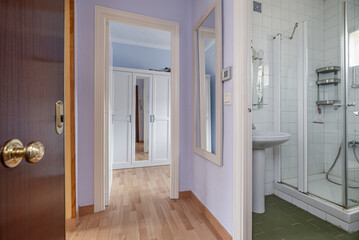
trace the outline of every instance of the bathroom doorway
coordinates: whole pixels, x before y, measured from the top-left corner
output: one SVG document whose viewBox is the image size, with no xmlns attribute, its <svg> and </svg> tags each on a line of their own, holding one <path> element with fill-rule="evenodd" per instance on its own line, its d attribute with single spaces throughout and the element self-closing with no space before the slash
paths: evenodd
<svg viewBox="0 0 359 240">
<path fill-rule="evenodd" d="M 355 239 L 359 238 L 359 190 L 358 179 L 359 161 L 357 157 L 356 129 L 357 125 L 356 94 L 357 88 L 355 67 L 359 65 L 356 55 L 359 39 L 357 34 L 359 1 L 326 1 L 318 0 L 305 3 L 295 0 L 290 0 L 283 4 L 274 2 L 267 4 L 255 2 L 252 14 L 252 46 L 254 50 L 252 54 L 252 65 L 256 72 L 255 79 L 260 81 L 259 88 L 257 82 L 253 82 L 253 113 L 254 135 L 259 131 L 290 134 L 290 139 L 281 145 L 265 149 L 265 165 L 263 171 L 265 178 L 263 186 L 265 196 L 265 211 L 257 212 L 253 209 L 253 239 L 285 239 L 295 237 L 299 239 L 336 239 L 340 238 Z M 253 183 L 261 176 L 253 172 Z M 254 192 L 259 188 L 256 184 L 252 186 Z M 256 200 L 254 195 L 253 206 Z"/>
</svg>

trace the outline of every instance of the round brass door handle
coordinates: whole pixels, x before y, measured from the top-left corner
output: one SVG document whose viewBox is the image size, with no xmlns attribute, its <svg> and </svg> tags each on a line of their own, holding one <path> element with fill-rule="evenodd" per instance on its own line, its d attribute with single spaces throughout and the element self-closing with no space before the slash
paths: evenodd
<svg viewBox="0 0 359 240">
<path fill-rule="evenodd" d="M 20 163 L 24 158 L 27 162 L 32 163 L 37 163 L 43 158 L 45 151 L 44 145 L 37 141 L 35 141 L 30 143 L 25 147 L 23 147 L 23 145 L 21 141 L 17 139 L 13 139 L 13 140 L 8 141 L 5 145 L 1 150 L 1 154 L 3 162 L 6 167 L 13 168 L 20 164 Z"/>
</svg>

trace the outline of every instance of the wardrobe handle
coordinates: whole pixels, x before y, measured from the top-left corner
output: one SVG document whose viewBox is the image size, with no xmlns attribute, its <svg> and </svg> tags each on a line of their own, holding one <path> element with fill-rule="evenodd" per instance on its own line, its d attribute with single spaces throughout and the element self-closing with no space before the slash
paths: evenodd
<svg viewBox="0 0 359 240">
<path fill-rule="evenodd" d="M 129 121 L 131 124 L 132 120 L 132 115 L 129 115 Z"/>
</svg>

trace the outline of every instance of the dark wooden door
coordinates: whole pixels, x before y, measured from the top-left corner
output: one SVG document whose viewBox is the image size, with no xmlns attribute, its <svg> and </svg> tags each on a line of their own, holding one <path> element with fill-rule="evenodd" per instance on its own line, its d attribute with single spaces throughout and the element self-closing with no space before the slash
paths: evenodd
<svg viewBox="0 0 359 240">
<path fill-rule="evenodd" d="M 7 168 L 0 163 L 0 239 L 20 240 L 48 240 L 65 238 L 64 181 L 64 135 L 57 135 L 55 131 L 55 103 L 59 100 L 64 100 L 64 2 L 60 0 L 0 0 L 0 145 L 11 139 L 18 139 L 25 145 L 32 141 L 39 141 L 45 146 L 45 154 L 42 160 L 34 165 L 23 160 L 16 168 Z"/>
</svg>

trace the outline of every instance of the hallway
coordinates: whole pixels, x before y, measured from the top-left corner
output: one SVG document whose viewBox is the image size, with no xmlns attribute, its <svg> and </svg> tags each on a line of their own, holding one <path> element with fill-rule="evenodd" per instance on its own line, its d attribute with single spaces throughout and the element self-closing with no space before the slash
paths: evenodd
<svg viewBox="0 0 359 240">
<path fill-rule="evenodd" d="M 192 239 L 221 239 L 210 224 L 198 210 L 190 199 L 170 200 L 169 197 L 170 170 L 169 166 L 114 170 L 114 176 L 110 206 L 103 212 L 80 217 L 76 227 L 67 232 L 66 239 L 76 240 L 107 239 L 156 239 L 160 240 L 179 239 L 187 240 Z"/>
</svg>

